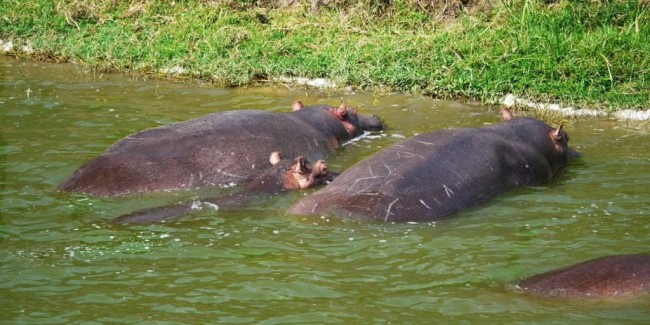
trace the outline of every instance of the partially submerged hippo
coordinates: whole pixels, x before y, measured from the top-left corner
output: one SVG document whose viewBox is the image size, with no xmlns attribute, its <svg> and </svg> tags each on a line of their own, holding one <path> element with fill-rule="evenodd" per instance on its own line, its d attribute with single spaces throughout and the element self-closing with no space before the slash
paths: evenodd
<svg viewBox="0 0 650 325">
<path fill-rule="evenodd" d="M 309 188 L 332 180 L 334 176 L 329 170 L 325 161 L 320 160 L 313 164 L 301 156 L 296 158 L 292 161 L 281 160 L 278 152 L 271 153 L 270 162 L 274 165 L 263 173 L 245 181 L 241 189 L 237 192 L 227 196 L 180 203 L 171 205 L 140 210 L 119 217 L 113 221 L 121 223 L 149 223 L 174 219 L 197 208 L 197 203 L 219 208 L 237 206 L 261 195 L 273 195 L 289 190 L 297 190 Z"/>
<path fill-rule="evenodd" d="M 549 180 L 569 162 L 571 156 L 578 154 L 567 146 L 568 136 L 561 126 L 555 129 L 543 122 L 533 118 L 513 118 L 508 110 L 503 110 L 504 122 L 493 126 L 469 129 L 449 129 L 418 135 L 395 144 L 376 153 L 353 166 L 344 172 L 325 188 L 303 198 L 289 209 L 291 214 L 308 215 L 333 213 L 342 216 L 354 216 L 385 221 L 405 221 L 428 220 L 449 215 L 461 209 L 475 205 L 508 188 L 536 184 Z"/>
<path fill-rule="evenodd" d="M 550 271 L 527 278 L 519 282 L 517 287 L 526 292 L 545 297 L 600 297 L 629 296 L 650 292 L 650 255 L 617 255 L 598 258 L 557 270 Z"/>
<path fill-rule="evenodd" d="M 209 185 L 218 185 L 243 181 L 263 172 L 268 166 L 269 152 L 279 151 L 288 157 L 304 156 L 311 161 L 317 161 L 324 158 L 345 142 L 362 134 L 364 130 L 382 129 L 382 122 L 374 116 L 363 116 L 342 104 L 338 108 L 324 105 L 305 107 L 299 102 L 294 102 L 292 113 L 275 113 L 256 110 L 245 110 L 227 111 L 180 123 L 150 129 L 133 134 L 115 143 L 104 152 L 81 167 L 59 186 L 59 190 L 85 193 L 101 196 L 112 196 L 130 193 L 182 188 L 194 188 Z"/>
</svg>

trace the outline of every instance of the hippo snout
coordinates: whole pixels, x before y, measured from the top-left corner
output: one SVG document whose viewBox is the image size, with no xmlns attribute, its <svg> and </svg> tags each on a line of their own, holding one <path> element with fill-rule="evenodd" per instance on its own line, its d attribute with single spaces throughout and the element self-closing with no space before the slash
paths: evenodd
<svg viewBox="0 0 650 325">
<path fill-rule="evenodd" d="M 384 128 L 384 124 L 382 120 L 376 116 L 374 115 L 359 115 L 358 120 L 359 120 L 359 124 L 362 130 L 367 131 L 378 131 L 383 129 Z"/>
</svg>

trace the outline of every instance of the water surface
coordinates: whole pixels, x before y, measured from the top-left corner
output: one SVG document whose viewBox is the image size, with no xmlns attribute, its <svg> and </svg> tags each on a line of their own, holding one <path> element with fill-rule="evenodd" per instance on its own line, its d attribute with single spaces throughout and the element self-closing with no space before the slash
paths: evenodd
<svg viewBox="0 0 650 325">
<path fill-rule="evenodd" d="M 621 300 L 547 300 L 522 294 L 513 289 L 513 283 L 525 276 L 602 255 L 647 252 L 650 244 L 650 132 L 615 121 L 585 120 L 566 125 L 572 144 L 584 157 L 545 185 L 508 191 L 486 204 L 437 222 L 396 224 L 286 215 L 284 211 L 304 193 L 297 192 L 261 201 L 234 211 L 201 210 L 173 223 L 138 226 L 115 225 L 111 219 L 134 210 L 195 197 L 202 193 L 183 191 L 105 198 L 57 192 L 55 187 L 81 165 L 124 136 L 151 127 L 182 121 L 222 110 L 250 108 L 288 112 L 292 102 L 338 104 L 342 98 L 362 112 L 380 115 L 391 128 L 348 145 L 329 160 L 330 169 L 342 170 L 379 149 L 414 134 L 447 127 L 474 127 L 500 122 L 496 111 L 483 107 L 402 94 L 329 93 L 281 87 L 266 88 L 218 89 L 208 86 L 131 79 L 122 76 L 93 73 L 72 65 L 47 64 L 0 57 L 0 299 L 3 311 L 0 320 L 11 323 L 260 323 L 264 324 L 313 323 L 578 323 L 649 323 L 650 303 L 649 297 Z"/>
</svg>

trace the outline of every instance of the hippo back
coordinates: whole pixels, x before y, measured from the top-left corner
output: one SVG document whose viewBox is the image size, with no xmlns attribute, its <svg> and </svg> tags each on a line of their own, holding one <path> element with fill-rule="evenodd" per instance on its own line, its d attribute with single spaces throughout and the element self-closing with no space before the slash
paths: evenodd
<svg viewBox="0 0 650 325">
<path fill-rule="evenodd" d="M 334 135 L 327 135 L 321 128 L 321 108 L 307 108 L 302 112 L 283 114 L 252 110 L 226 111 L 184 122 L 147 130 L 130 135 L 114 144 L 99 156 L 91 160 L 79 169 L 58 188 L 62 190 L 80 192 L 104 196 L 176 188 L 192 188 L 207 185 L 219 185 L 232 182 L 236 183 L 248 178 L 262 170 L 270 167 L 269 156 L 272 151 L 280 151 L 284 157 L 304 156 L 313 161 L 322 159 L 340 144 L 337 135 L 341 130 L 328 130 Z M 305 118 L 295 118 L 296 113 L 307 115 L 311 113 L 315 116 L 311 121 Z"/>
<path fill-rule="evenodd" d="M 510 187 L 536 184 L 550 179 L 563 165 L 557 162 L 569 160 L 558 159 L 547 133 L 554 129 L 539 120 L 520 118 L 489 127 L 470 129 L 455 129 L 436 131 L 412 137 L 382 150 L 353 166 L 341 174 L 328 186 L 300 200 L 288 212 L 296 214 L 312 214 L 331 213 L 343 216 L 356 216 L 385 221 L 429 220 L 448 215 L 460 209 L 475 205 L 487 199 L 496 193 Z"/>
<path fill-rule="evenodd" d="M 518 287 L 522 290 L 537 295 L 549 297 L 604 297 L 633 295 L 650 292 L 650 255 L 618 255 L 599 258 L 564 268 L 536 275 L 518 282 Z"/>
</svg>

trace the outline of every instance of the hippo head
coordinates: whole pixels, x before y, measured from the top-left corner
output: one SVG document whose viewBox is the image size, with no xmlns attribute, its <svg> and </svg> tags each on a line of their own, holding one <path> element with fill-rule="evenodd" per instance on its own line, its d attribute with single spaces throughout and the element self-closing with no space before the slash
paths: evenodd
<svg viewBox="0 0 650 325">
<path fill-rule="evenodd" d="M 327 163 L 323 160 L 319 160 L 313 164 L 308 161 L 305 157 L 299 155 L 286 170 L 283 175 L 283 187 L 286 189 L 306 189 L 333 179 L 328 170 Z M 281 158 L 279 152 L 273 152 L 270 157 L 271 164 L 276 165 L 281 162 Z"/>
<path fill-rule="evenodd" d="M 357 137 L 363 133 L 363 131 L 377 131 L 383 129 L 383 122 L 375 115 L 360 115 L 355 108 L 347 107 L 343 101 L 338 107 L 327 107 L 328 111 L 340 121 L 351 138 Z M 292 111 L 297 111 L 303 109 L 304 105 L 299 101 L 295 101 L 292 106 Z"/>
<path fill-rule="evenodd" d="M 578 152 L 568 146 L 569 137 L 568 133 L 564 131 L 562 123 L 557 128 L 553 128 L 540 121 L 539 124 L 544 126 L 544 132 L 552 146 L 550 146 L 546 156 L 549 158 L 549 161 L 552 165 L 554 170 L 560 169 L 568 164 L 571 159 L 580 156 Z M 513 114 L 509 109 L 505 108 L 501 111 L 503 121 L 509 121 L 513 119 Z"/>
<path fill-rule="evenodd" d="M 383 123 L 376 115 L 360 115 L 355 108 L 349 108 L 345 106 L 345 102 L 341 104 L 338 108 L 331 108 L 329 111 L 341 120 L 349 134 L 354 137 L 362 134 L 362 131 L 378 131 L 383 129 Z"/>
<path fill-rule="evenodd" d="M 569 164 L 568 163 L 571 159 L 580 157 L 580 153 L 572 148 L 568 146 L 569 136 L 563 129 L 562 123 L 560 126 L 550 132 L 551 137 L 556 151 L 559 155 L 563 165 Z"/>
</svg>

